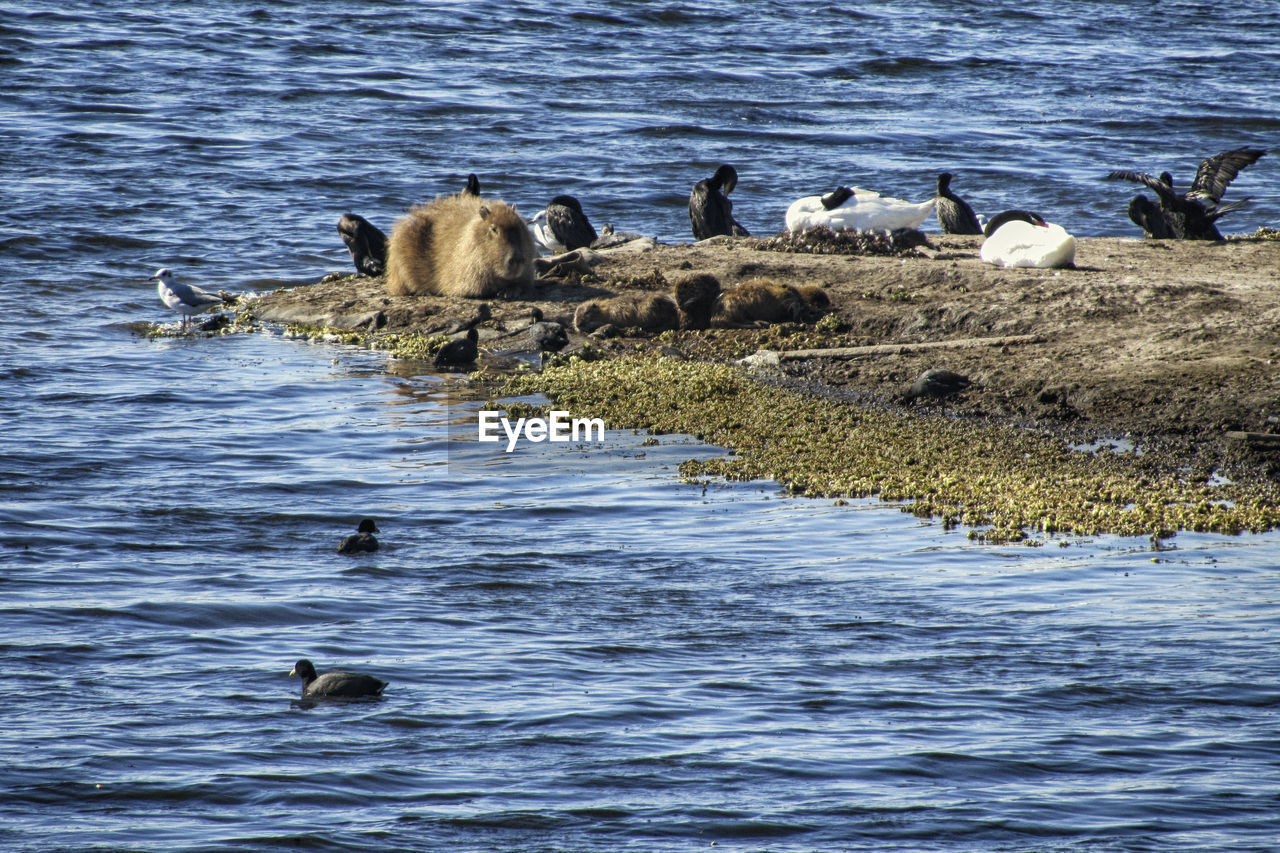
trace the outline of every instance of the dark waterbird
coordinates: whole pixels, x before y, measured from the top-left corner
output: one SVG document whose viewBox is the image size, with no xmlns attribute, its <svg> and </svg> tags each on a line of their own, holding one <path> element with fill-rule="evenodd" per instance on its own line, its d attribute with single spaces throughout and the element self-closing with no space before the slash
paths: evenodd
<svg viewBox="0 0 1280 853">
<path fill-rule="evenodd" d="M 365 674 L 344 672 L 330 672 L 318 676 L 312 663 L 306 659 L 298 660 L 289 675 L 302 677 L 302 695 L 303 699 L 320 698 L 372 698 L 379 697 L 388 682 Z"/>
<path fill-rule="evenodd" d="M 1174 239 L 1175 235 L 1166 220 L 1164 212 L 1160 204 L 1141 194 L 1133 197 L 1130 202 L 1128 210 L 1130 219 L 1142 229 L 1146 237 L 1152 239 Z M 1162 181 L 1172 186 L 1172 176 L 1166 171 L 1161 177 Z"/>
<path fill-rule="evenodd" d="M 478 331 L 472 326 L 464 338 L 448 342 L 437 354 L 434 362 L 437 367 L 470 364 L 474 362 L 478 355 Z"/>
<path fill-rule="evenodd" d="M 1129 206 L 1130 217 L 1149 237 L 1158 238 L 1209 240 L 1221 240 L 1222 236 L 1215 223 L 1223 215 L 1244 205 L 1248 198 L 1225 205 L 1220 204 L 1224 192 L 1241 170 L 1254 163 L 1267 152 L 1263 149 L 1239 148 L 1207 158 L 1201 162 L 1190 188 L 1186 193 L 1178 193 L 1174 187 L 1171 173 L 1165 172 L 1158 179 L 1148 174 L 1122 170 L 1109 172 L 1107 179 L 1128 181 L 1142 184 L 1155 192 L 1159 202 L 1158 208 L 1144 196 L 1134 197 Z"/>
<path fill-rule="evenodd" d="M 976 215 L 968 203 L 951 191 L 950 185 L 953 175 L 945 172 L 938 175 L 937 182 L 936 214 L 944 234 L 978 235 L 984 232 Z"/>
<path fill-rule="evenodd" d="M 372 534 L 379 531 L 373 519 L 366 518 L 359 523 L 356 534 L 349 535 L 342 540 L 337 548 L 338 553 L 345 554 L 370 553 L 376 551 L 380 545 L 377 540 Z"/>
<path fill-rule="evenodd" d="M 693 234 L 696 240 L 704 240 L 716 236 L 750 236 L 748 231 L 736 222 L 732 214 L 732 203 L 727 197 L 736 186 L 738 178 L 733 166 L 726 164 L 720 166 L 711 178 L 702 180 L 695 184 L 690 194 L 688 209 Z"/>
<path fill-rule="evenodd" d="M 1041 216 L 1033 212 L 1019 209 L 1002 212 L 991 218 L 981 232 L 984 236 L 989 237 L 1003 225 L 1011 221 L 1024 221 L 1036 225 L 1045 226 L 1046 222 Z"/>
<path fill-rule="evenodd" d="M 834 190 L 819 197 L 823 209 L 828 211 L 835 210 L 841 207 L 846 201 L 854 196 L 854 192 L 851 187 L 843 186 L 839 186 Z"/>
<path fill-rule="evenodd" d="M 973 385 L 972 381 L 967 377 L 949 370 L 935 368 L 927 370 L 918 377 L 905 395 L 905 402 L 909 405 L 921 397 L 938 400 L 944 415 L 947 399 L 958 395 Z"/>
<path fill-rule="evenodd" d="M 350 253 L 357 272 L 369 276 L 378 276 L 384 273 L 386 261 L 386 235 L 362 217 L 352 213 L 346 213 L 340 219 L 337 228 Z"/>
<path fill-rule="evenodd" d="M 479 197 L 481 193 L 480 183 L 476 174 L 472 173 L 467 176 L 466 184 L 459 194 L 463 195 Z"/>
<path fill-rule="evenodd" d="M 545 209 L 534 215 L 535 227 L 535 236 L 542 245 L 553 252 L 564 252 L 590 246 L 598 237 L 596 230 L 591 224 L 578 199 L 569 195 L 556 195 Z M 545 220 L 545 225 L 538 221 Z"/>
</svg>

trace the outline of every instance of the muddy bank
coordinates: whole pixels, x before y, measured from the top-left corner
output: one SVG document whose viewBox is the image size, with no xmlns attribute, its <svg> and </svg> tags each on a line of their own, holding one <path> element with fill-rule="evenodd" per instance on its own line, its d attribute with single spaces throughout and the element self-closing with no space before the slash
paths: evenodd
<svg viewBox="0 0 1280 853">
<path fill-rule="evenodd" d="M 823 286 L 831 299 L 830 317 L 814 324 L 676 332 L 639 340 L 642 346 L 674 345 L 694 358 L 720 360 L 744 357 L 762 349 L 784 352 L 780 372 L 819 391 L 892 406 L 917 373 L 937 365 L 968 374 L 977 385 L 952 407 L 960 416 L 1102 434 L 1136 433 L 1204 441 L 1235 431 L 1280 431 L 1280 241 L 1251 238 L 1217 243 L 1088 238 L 1079 241 L 1075 270 L 1003 270 L 977 260 L 978 237 L 930 235 L 928 245 L 902 255 L 825 255 L 762 251 L 760 241 L 723 238 L 692 245 L 642 244 L 643 248 L 595 254 L 589 263 L 543 276 L 533 290 L 506 298 L 481 302 L 433 297 L 388 298 L 381 279 L 343 276 L 264 296 L 252 309 L 261 320 L 382 333 L 448 334 L 477 323 L 482 349 L 500 353 L 536 348 L 527 331 L 537 317 L 564 325 L 571 349 L 585 338 L 572 331 L 572 311 L 584 300 L 617 292 L 662 290 L 682 275 L 707 271 L 727 285 L 762 275 L 784 283 Z M 939 343 L 935 346 L 791 358 L 787 351 Z M 616 338 L 595 342 L 596 349 L 634 352 L 636 341 Z M 1013 339 L 1002 346 L 982 343 L 990 338 Z"/>
</svg>

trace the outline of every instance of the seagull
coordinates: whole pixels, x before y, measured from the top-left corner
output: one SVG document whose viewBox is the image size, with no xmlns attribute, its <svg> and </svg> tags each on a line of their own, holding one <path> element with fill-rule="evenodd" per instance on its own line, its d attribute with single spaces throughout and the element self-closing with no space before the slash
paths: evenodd
<svg viewBox="0 0 1280 853">
<path fill-rule="evenodd" d="M 1201 162 L 1190 188 L 1186 193 L 1178 193 L 1173 187 L 1171 174 L 1165 172 L 1157 179 L 1148 174 L 1129 171 L 1112 171 L 1105 177 L 1112 180 L 1125 180 L 1142 184 L 1157 193 L 1164 228 L 1154 221 L 1154 205 L 1140 196 L 1130 202 L 1130 218 L 1152 237 L 1163 233 L 1175 239 L 1221 240 L 1222 236 L 1214 223 L 1221 216 L 1244 205 L 1248 198 L 1220 206 L 1221 197 L 1240 171 L 1255 162 L 1267 152 L 1263 149 L 1238 148 L 1207 158 Z"/>
<path fill-rule="evenodd" d="M 546 208 L 534 215 L 532 228 L 535 239 L 543 247 L 556 254 L 588 246 L 599 237 L 583 211 L 580 203 L 574 196 L 558 195 L 552 199 Z"/>
<path fill-rule="evenodd" d="M 694 238 L 700 241 L 719 235 L 738 236 L 750 236 L 749 232 L 735 221 L 732 214 L 732 203 L 727 197 L 737 185 L 738 177 L 733 166 L 726 164 L 720 166 L 711 178 L 702 180 L 695 184 L 690 194 L 688 208 Z"/>
<path fill-rule="evenodd" d="M 935 368 L 927 370 L 918 377 L 910 389 L 906 392 L 905 401 L 910 406 L 917 398 L 924 397 L 935 399 L 940 402 L 942 413 L 945 414 L 946 400 L 961 393 L 973 385 L 972 381 L 967 377 L 949 370 Z"/>
<path fill-rule="evenodd" d="M 951 191 L 949 186 L 953 175 L 945 172 L 938 175 L 937 182 L 937 217 L 944 233 L 972 235 L 981 234 L 983 230 L 976 215 L 968 203 Z"/>
<path fill-rule="evenodd" d="M 183 315 L 182 331 L 186 332 L 188 320 L 192 315 L 203 312 L 216 305 L 222 305 L 226 301 L 222 295 L 210 293 L 200 288 L 175 281 L 172 271 L 163 267 L 147 280 L 157 280 L 157 293 L 162 302 L 171 309 Z"/>
</svg>

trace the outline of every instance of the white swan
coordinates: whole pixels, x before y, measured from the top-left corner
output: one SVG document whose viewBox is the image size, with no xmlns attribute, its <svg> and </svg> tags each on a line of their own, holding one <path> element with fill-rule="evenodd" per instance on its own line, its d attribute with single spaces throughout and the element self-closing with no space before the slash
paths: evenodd
<svg viewBox="0 0 1280 853">
<path fill-rule="evenodd" d="M 791 204 L 786 213 L 786 225 L 790 231 L 797 232 L 816 227 L 825 227 L 834 230 L 859 230 L 882 231 L 903 228 L 917 228 L 935 212 L 936 198 L 918 204 L 891 197 L 885 197 L 876 192 L 862 189 L 841 187 L 831 193 L 801 198 Z"/>
<path fill-rule="evenodd" d="M 1046 222 L 1036 215 L 1035 222 L 1021 215 L 999 224 L 1002 215 L 991 220 L 995 227 L 981 245 L 979 258 L 984 262 L 1006 268 L 1014 267 L 1029 268 L 1053 268 L 1070 266 L 1075 261 L 1076 239 L 1059 225 Z M 1026 212 L 1017 211 L 1011 213 L 1022 214 Z"/>
</svg>

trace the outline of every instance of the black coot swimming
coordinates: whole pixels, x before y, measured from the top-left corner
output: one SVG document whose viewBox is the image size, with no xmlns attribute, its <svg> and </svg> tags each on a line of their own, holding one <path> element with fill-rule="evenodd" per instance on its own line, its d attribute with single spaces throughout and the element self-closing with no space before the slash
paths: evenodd
<svg viewBox="0 0 1280 853">
<path fill-rule="evenodd" d="M 370 553 L 377 550 L 379 546 L 378 540 L 371 534 L 379 531 L 374 521 L 366 518 L 359 523 L 356 534 L 345 537 L 338 546 L 337 551 L 343 554 Z"/>
<path fill-rule="evenodd" d="M 385 681 L 365 674 L 344 672 L 330 672 L 318 676 L 312 663 L 306 659 L 298 660 L 289 676 L 299 675 L 302 680 L 302 698 L 324 698 L 328 697 L 351 698 L 378 697 L 387 685 Z"/>
</svg>

